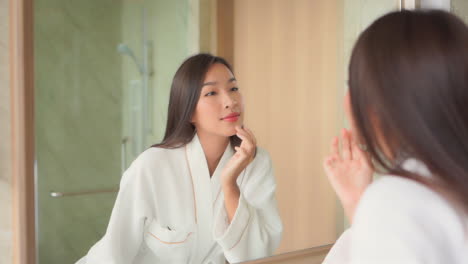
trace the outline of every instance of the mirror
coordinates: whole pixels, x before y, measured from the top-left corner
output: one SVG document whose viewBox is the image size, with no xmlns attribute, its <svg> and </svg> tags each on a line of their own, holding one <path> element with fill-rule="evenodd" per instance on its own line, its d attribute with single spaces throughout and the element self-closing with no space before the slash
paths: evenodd
<svg viewBox="0 0 468 264">
<path fill-rule="evenodd" d="M 341 104 L 346 85 L 346 70 L 352 46 L 360 32 L 378 16 L 402 7 L 403 2 L 395 0 L 368 1 L 348 0 L 293 0 L 289 1 L 271 0 L 178 0 L 174 1 L 114 0 L 91 1 L 36 0 L 34 12 L 35 96 L 37 177 L 38 263 L 73 263 L 83 256 L 105 233 L 123 173 L 137 156 L 151 145 L 160 142 L 164 133 L 170 87 L 175 72 L 184 59 L 197 52 L 208 52 L 225 57 L 232 65 L 246 102 L 246 125 L 254 131 L 260 146 L 268 150 L 272 158 L 277 185 L 276 194 L 283 227 L 283 236 L 275 255 L 332 244 L 347 226 L 342 210 L 322 170 L 321 162 L 328 149 L 330 140 L 345 123 Z M 466 19 L 468 7 L 462 0 L 450 1 L 453 11 Z M 422 6 L 422 2 L 412 2 L 415 7 Z"/>
</svg>

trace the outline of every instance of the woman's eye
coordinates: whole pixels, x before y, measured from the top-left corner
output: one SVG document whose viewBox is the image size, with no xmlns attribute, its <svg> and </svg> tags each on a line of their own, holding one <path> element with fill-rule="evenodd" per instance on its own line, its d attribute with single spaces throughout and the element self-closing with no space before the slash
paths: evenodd
<svg viewBox="0 0 468 264">
<path fill-rule="evenodd" d="M 237 91 L 240 89 L 238 87 L 235 87 L 231 88 L 231 91 Z"/>
<path fill-rule="evenodd" d="M 210 92 L 204 95 L 207 96 L 211 96 L 216 94 L 217 93 L 213 91 L 211 92 Z"/>
</svg>

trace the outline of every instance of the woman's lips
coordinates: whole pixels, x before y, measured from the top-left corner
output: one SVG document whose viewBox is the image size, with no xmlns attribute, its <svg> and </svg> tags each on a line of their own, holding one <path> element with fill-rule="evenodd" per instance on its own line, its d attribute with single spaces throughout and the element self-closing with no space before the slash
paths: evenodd
<svg viewBox="0 0 468 264">
<path fill-rule="evenodd" d="M 222 120 L 229 122 L 235 122 L 239 119 L 240 113 L 234 113 L 230 114 L 222 118 Z"/>
</svg>

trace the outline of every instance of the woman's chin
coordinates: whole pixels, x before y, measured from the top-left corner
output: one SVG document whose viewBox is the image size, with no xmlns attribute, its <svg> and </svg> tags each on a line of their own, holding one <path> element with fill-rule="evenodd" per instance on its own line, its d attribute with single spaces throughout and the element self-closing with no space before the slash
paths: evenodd
<svg viewBox="0 0 468 264">
<path fill-rule="evenodd" d="M 225 134 L 229 137 L 236 135 L 236 131 L 237 130 L 233 129 L 234 130 L 227 133 Z"/>
<path fill-rule="evenodd" d="M 224 136 L 229 137 L 233 136 L 237 134 L 236 126 L 242 127 L 242 120 L 238 120 L 237 122 L 233 122 L 228 124 L 224 124 L 224 126 L 223 127 L 219 127 L 219 130 L 215 132 L 219 133 L 217 134 L 221 134 Z"/>
<path fill-rule="evenodd" d="M 230 124 L 229 125 L 229 126 L 224 129 L 223 128 L 224 132 L 223 134 L 226 134 L 224 135 L 231 137 L 229 136 L 233 136 L 237 134 L 236 126 L 241 126 L 241 123 L 239 122 L 235 122 Z"/>
</svg>

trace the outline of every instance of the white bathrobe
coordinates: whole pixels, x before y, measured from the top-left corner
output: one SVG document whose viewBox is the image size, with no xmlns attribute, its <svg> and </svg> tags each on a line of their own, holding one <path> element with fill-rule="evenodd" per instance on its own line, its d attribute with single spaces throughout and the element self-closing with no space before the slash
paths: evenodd
<svg viewBox="0 0 468 264">
<path fill-rule="evenodd" d="M 365 192 L 357 207 L 352 227 L 343 233 L 331 250 L 323 263 L 328 264 L 468 264 L 468 216 L 457 209 L 439 194 L 425 186 L 412 180 L 395 176 L 384 176 L 371 185 Z M 409 159 L 402 165 L 406 169 L 426 177 L 431 177 L 430 173 L 422 163 L 414 159 Z"/>
<path fill-rule="evenodd" d="M 237 210 L 230 224 L 224 204 L 224 197 L 220 183 L 220 173 L 234 153 L 230 145 L 226 149 L 214 173 L 210 179 L 207 162 L 198 137 L 196 136 L 188 145 L 175 149 L 151 148 L 142 153 L 131 165 L 124 174 L 106 233 L 77 264 L 139 264 L 202 263 L 223 264 L 227 261 L 234 263 L 270 256 L 278 246 L 281 238 L 282 226 L 275 198 L 275 190 L 276 186 L 270 157 L 265 150 L 258 148 L 256 157 L 240 175 L 236 181 L 241 191 Z"/>
</svg>

